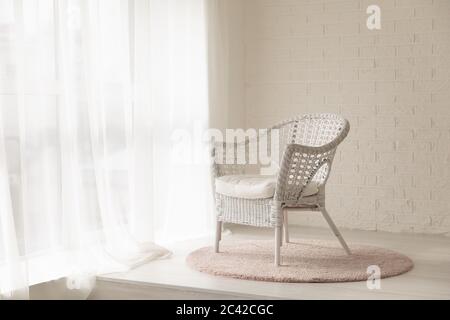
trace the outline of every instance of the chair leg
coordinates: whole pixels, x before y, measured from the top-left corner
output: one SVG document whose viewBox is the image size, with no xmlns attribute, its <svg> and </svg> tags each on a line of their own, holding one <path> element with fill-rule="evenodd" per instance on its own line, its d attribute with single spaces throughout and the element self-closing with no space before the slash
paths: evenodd
<svg viewBox="0 0 450 320">
<path fill-rule="evenodd" d="M 284 239 L 283 235 L 284 225 L 282 225 L 281 228 L 280 244 L 280 248 L 281 247 L 285 244 L 283 244 Z"/>
<path fill-rule="evenodd" d="M 288 213 L 288 211 L 286 208 L 284 211 L 284 236 L 285 242 L 286 244 L 290 242 L 289 231 Z"/>
<path fill-rule="evenodd" d="M 333 231 L 335 235 L 338 239 L 340 243 L 348 255 L 351 255 L 351 252 L 347 244 L 342 236 L 340 232 L 334 223 L 327 211 L 326 208 L 322 208 L 321 211 L 325 219 Z"/>
<path fill-rule="evenodd" d="M 215 249 L 215 253 L 219 253 L 219 245 L 222 238 L 222 223 L 221 221 L 217 221 L 216 228 Z"/>
<path fill-rule="evenodd" d="M 282 227 L 276 227 L 275 230 L 275 266 L 280 266 L 280 251 L 282 239 Z"/>
</svg>

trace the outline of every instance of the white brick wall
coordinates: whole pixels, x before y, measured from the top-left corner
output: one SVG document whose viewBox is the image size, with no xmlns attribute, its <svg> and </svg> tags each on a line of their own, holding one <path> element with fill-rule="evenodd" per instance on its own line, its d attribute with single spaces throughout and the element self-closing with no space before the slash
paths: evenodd
<svg viewBox="0 0 450 320">
<path fill-rule="evenodd" d="M 245 46 L 245 110 L 247 127 L 265 127 L 290 116 L 310 112 L 334 112 L 342 114 L 350 120 L 352 128 L 349 138 L 339 150 L 328 190 L 328 204 L 330 211 L 340 226 L 370 230 L 443 234 L 450 235 L 450 0 L 242 0 L 244 4 Z M 366 8 L 372 4 L 380 5 L 382 15 L 382 30 L 370 32 L 366 26 Z M 300 214 L 290 220 L 309 225 L 319 225 L 323 223 L 318 215 Z"/>
</svg>

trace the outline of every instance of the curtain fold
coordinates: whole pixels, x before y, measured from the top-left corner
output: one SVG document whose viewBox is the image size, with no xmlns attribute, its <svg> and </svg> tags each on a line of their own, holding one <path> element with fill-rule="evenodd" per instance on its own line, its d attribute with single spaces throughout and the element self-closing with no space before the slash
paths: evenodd
<svg viewBox="0 0 450 320">
<path fill-rule="evenodd" d="M 214 215 L 210 191 L 208 148 L 202 133 L 209 127 L 208 48 L 208 22 L 209 8 L 203 0 L 0 0 L 0 296 L 26 298 L 29 285 L 67 277 L 69 289 L 82 289 L 91 285 L 89 277 L 108 272 L 123 271 L 149 261 L 168 256 L 169 251 L 157 245 L 207 235 L 211 232 Z"/>
</svg>

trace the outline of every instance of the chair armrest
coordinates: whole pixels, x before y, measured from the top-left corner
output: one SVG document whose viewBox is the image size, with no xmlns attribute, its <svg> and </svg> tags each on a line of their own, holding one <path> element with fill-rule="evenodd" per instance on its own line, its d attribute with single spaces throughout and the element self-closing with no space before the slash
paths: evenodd
<svg viewBox="0 0 450 320">
<path fill-rule="evenodd" d="M 235 174 L 244 174 L 246 170 L 256 165 L 256 166 L 260 165 L 258 157 L 259 155 L 258 151 L 259 143 L 264 136 L 270 139 L 271 128 L 263 132 L 257 132 L 256 136 L 248 137 L 248 136 L 243 140 L 232 143 L 220 142 L 212 141 L 210 144 L 210 153 L 213 171 L 212 171 L 214 179 L 221 176 Z M 267 143 L 267 147 L 269 152 L 271 151 L 271 147 L 270 143 Z M 230 154 L 230 150 L 234 151 Z M 250 154 L 251 151 L 255 153 Z"/>
<path fill-rule="evenodd" d="M 297 201 L 303 197 L 302 193 L 305 187 L 314 180 L 321 185 L 325 185 L 329 175 L 336 148 L 336 144 L 330 143 L 320 147 L 305 146 L 298 144 L 288 144 L 283 155 L 279 173 L 278 173 L 276 190 L 274 200 L 279 202 L 290 201 Z"/>
<path fill-rule="evenodd" d="M 234 144 L 220 143 L 212 143 L 210 151 L 211 162 L 212 172 L 212 179 L 214 180 L 219 177 L 226 175 L 231 175 L 244 174 L 247 166 L 246 160 L 244 163 L 239 163 L 238 155 L 238 151 L 239 147 L 245 148 L 245 158 L 244 160 L 248 159 L 248 154 L 249 152 L 247 146 L 248 142 L 247 141 L 243 142 L 235 142 Z M 226 151 L 231 149 L 235 151 L 231 155 Z"/>
</svg>

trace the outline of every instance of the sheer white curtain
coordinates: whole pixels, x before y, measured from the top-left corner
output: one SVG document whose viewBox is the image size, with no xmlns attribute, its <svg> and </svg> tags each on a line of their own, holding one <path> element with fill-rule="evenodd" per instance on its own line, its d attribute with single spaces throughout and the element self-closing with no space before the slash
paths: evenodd
<svg viewBox="0 0 450 320">
<path fill-rule="evenodd" d="M 31 285 L 68 276 L 68 287 L 76 289 L 88 285 L 87 277 L 107 272 L 120 271 L 167 255 L 169 251 L 155 245 L 209 234 L 214 215 L 211 205 L 207 147 L 204 143 L 202 133 L 208 126 L 207 11 L 205 0 L 0 0 L 0 296 L 27 297 L 27 288 Z"/>
</svg>

